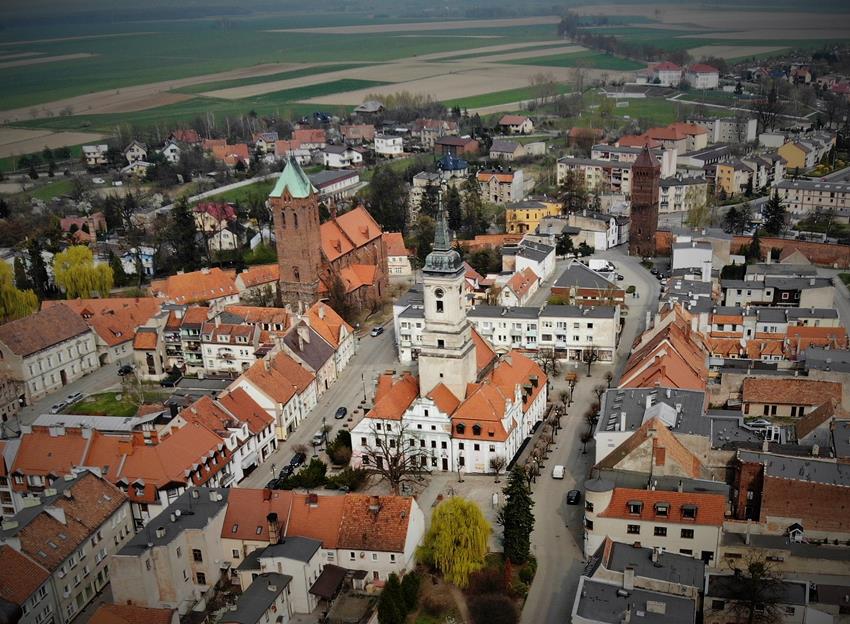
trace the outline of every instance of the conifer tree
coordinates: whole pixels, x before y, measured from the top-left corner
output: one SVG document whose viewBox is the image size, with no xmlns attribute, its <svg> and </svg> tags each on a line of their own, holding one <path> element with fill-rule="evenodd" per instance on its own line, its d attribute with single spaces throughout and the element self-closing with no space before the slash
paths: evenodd
<svg viewBox="0 0 850 624">
<path fill-rule="evenodd" d="M 506 501 L 504 506 L 497 516 L 497 521 L 503 528 L 503 545 L 505 557 L 515 564 L 522 564 L 528 559 L 530 552 L 530 537 L 534 527 L 534 516 L 532 512 L 533 502 L 525 473 L 525 469 L 521 466 L 515 466 L 509 475 L 507 484 L 503 491 Z"/>
</svg>

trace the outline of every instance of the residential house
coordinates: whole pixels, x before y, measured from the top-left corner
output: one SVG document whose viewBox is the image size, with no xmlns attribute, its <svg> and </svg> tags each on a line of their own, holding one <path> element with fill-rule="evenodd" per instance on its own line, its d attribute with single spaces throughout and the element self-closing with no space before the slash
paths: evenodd
<svg viewBox="0 0 850 624">
<path fill-rule="evenodd" d="M 161 381 L 168 373 L 164 335 L 159 326 L 144 326 L 137 328 L 133 341 L 133 362 L 137 376 L 143 381 Z"/>
<path fill-rule="evenodd" d="M 185 304 L 198 303 L 207 303 L 212 309 L 219 309 L 223 306 L 238 303 L 239 299 L 239 293 L 235 283 L 236 273 L 232 270 L 224 270 L 217 268 L 205 268 L 198 271 L 173 275 L 161 280 L 153 280 L 150 287 L 152 294 L 171 303 Z"/>
<path fill-rule="evenodd" d="M 690 212 L 705 205 L 708 199 L 708 181 L 703 177 L 670 177 L 661 179 L 659 185 L 659 214 L 681 214 L 682 221 L 686 220 Z"/>
<path fill-rule="evenodd" d="M 208 373 L 240 373 L 249 368 L 257 359 L 261 331 L 259 327 L 245 324 L 222 323 L 219 315 L 202 325 L 200 339 L 204 370 Z"/>
<path fill-rule="evenodd" d="M 153 164 L 145 160 L 137 160 L 130 163 L 121 169 L 120 173 L 125 176 L 132 176 L 138 178 L 144 178 L 147 174 L 148 170 Z"/>
<path fill-rule="evenodd" d="M 753 190 L 753 169 L 740 160 L 733 160 L 728 162 L 717 163 L 715 170 L 715 191 L 719 196 L 729 198 L 738 196 L 744 194 L 751 194 Z"/>
<path fill-rule="evenodd" d="M 704 613 L 703 622 L 707 624 L 722 624 L 745 621 L 748 610 L 747 603 L 742 601 L 739 587 L 740 579 L 733 573 L 708 573 L 705 583 Z M 832 617 L 809 606 L 809 582 L 802 580 L 783 580 L 778 581 L 772 589 L 772 608 L 777 614 L 772 620 L 784 624 L 798 624 L 815 621 L 832 621 Z"/>
<path fill-rule="evenodd" d="M 502 247 L 502 268 L 503 272 L 517 273 L 529 268 L 541 280 L 547 280 L 555 270 L 556 263 L 555 250 L 553 246 L 528 239 L 524 239 L 517 244 L 507 244 Z"/>
<path fill-rule="evenodd" d="M 289 624 L 293 609 L 290 593 L 295 576 L 273 572 L 265 572 L 252 575 L 252 579 L 242 586 L 242 592 L 235 605 L 225 612 L 219 621 L 223 624 L 265 624 L 271 621 L 282 624 Z"/>
<path fill-rule="evenodd" d="M 200 202 L 193 210 L 196 226 L 202 237 L 205 244 L 210 251 L 231 251 L 241 248 L 246 242 L 246 229 L 238 221 L 234 207 L 230 204 L 215 202 Z"/>
<path fill-rule="evenodd" d="M 298 142 L 301 148 L 309 150 L 319 150 L 324 148 L 327 144 L 327 139 L 325 130 L 321 129 L 305 128 L 298 128 L 293 130 L 291 139 Z"/>
<path fill-rule="evenodd" d="M 362 154 L 347 144 L 339 145 L 327 145 L 321 151 L 323 161 L 323 165 L 330 168 L 343 169 L 352 167 L 362 163 L 363 159 Z"/>
<path fill-rule="evenodd" d="M 572 305 L 588 306 L 611 305 L 622 305 L 625 300 L 625 291 L 620 287 L 589 268 L 580 262 L 574 260 L 565 268 L 552 287 L 552 294 L 564 298 L 566 302 Z"/>
<path fill-rule="evenodd" d="M 201 143 L 202 139 L 196 130 L 192 129 L 185 129 L 177 128 L 167 137 L 170 139 L 186 145 L 197 145 Z"/>
<path fill-rule="evenodd" d="M 850 205 L 850 183 L 840 182 L 827 182 L 816 180 L 806 180 L 802 179 L 788 180 L 779 178 L 774 190 L 782 203 L 795 219 L 802 219 L 819 210 L 824 211 L 834 210 L 838 211 Z"/>
<path fill-rule="evenodd" d="M 785 379 L 780 384 L 769 378 L 755 377 L 744 378 L 742 389 L 742 413 L 748 416 L 766 416 L 784 418 L 800 418 L 830 399 L 841 401 L 842 391 L 840 383 L 802 378 Z"/>
<path fill-rule="evenodd" d="M 777 149 L 777 153 L 785 159 L 789 170 L 804 171 L 812 168 L 818 163 L 817 153 L 813 145 L 805 141 L 793 141 L 784 144 Z"/>
<path fill-rule="evenodd" d="M 171 501 L 149 530 L 138 533 L 109 560 L 113 600 L 118 604 L 156 608 L 176 609 L 181 616 L 189 613 L 196 606 L 211 598 L 220 579 L 225 555 L 221 538 L 227 506 L 228 495 L 234 490 L 199 487 L 185 492 Z"/>
<path fill-rule="evenodd" d="M 262 154 L 276 153 L 276 146 L 279 139 L 279 136 L 277 132 L 272 131 L 270 132 L 264 132 L 254 133 L 252 137 L 256 151 Z"/>
<path fill-rule="evenodd" d="M 372 142 L 375 136 L 375 126 L 371 124 L 344 124 L 340 126 L 340 133 L 347 143 L 352 144 L 359 144 Z"/>
<path fill-rule="evenodd" d="M 302 165 L 308 165 L 312 160 L 312 155 L 311 150 L 302 146 L 300 141 L 290 140 L 279 140 L 275 142 L 275 159 L 280 161 L 294 158 Z"/>
<path fill-rule="evenodd" d="M 674 63 L 667 61 L 653 65 L 650 69 L 653 83 L 663 86 L 674 87 L 679 85 L 682 79 L 682 68 Z"/>
<path fill-rule="evenodd" d="M 303 537 L 285 535 L 278 542 L 268 544 L 265 548 L 259 547 L 242 559 L 237 568 L 240 585 L 245 589 L 255 585 L 259 580 L 264 592 L 268 592 L 263 579 L 275 570 L 279 573 L 285 573 L 290 579 L 287 588 L 287 596 L 291 605 L 290 610 L 299 613 L 312 613 L 316 608 L 320 599 L 319 590 L 336 567 L 345 575 L 345 570 L 331 564 L 323 565 L 322 541 Z M 324 573 L 323 583 L 318 582 Z"/>
<path fill-rule="evenodd" d="M 104 232 L 108 229 L 105 217 L 101 210 L 87 215 L 80 216 L 74 215 L 70 215 L 60 218 L 60 227 L 63 232 L 68 232 L 73 233 L 81 231 L 92 236 L 100 232 Z"/>
<path fill-rule="evenodd" d="M 176 141 L 168 140 L 159 151 L 159 152 L 169 164 L 176 164 L 180 161 L 181 149 Z"/>
<path fill-rule="evenodd" d="M 89 620 L 90 624 L 180 624 L 176 609 L 158 609 L 128 605 L 122 605 L 105 603 L 100 605 Z"/>
<path fill-rule="evenodd" d="M 711 281 L 711 273 L 713 257 L 713 249 L 711 243 L 702 241 L 679 237 L 672 245 L 672 257 L 671 270 L 674 271 L 685 269 L 692 269 L 702 276 L 702 281 L 707 282 Z"/>
<path fill-rule="evenodd" d="M 385 110 L 384 104 L 376 100 L 367 100 L 353 109 L 353 113 L 360 115 L 375 115 Z"/>
<path fill-rule="evenodd" d="M 561 213 L 561 205 L 555 199 L 544 198 L 540 199 L 533 199 L 507 204 L 505 209 L 506 223 L 506 232 L 511 233 L 524 234 L 535 231 L 541 220 L 546 217 L 556 216 Z"/>
<path fill-rule="evenodd" d="M 580 211 L 572 211 L 566 217 L 568 227 L 578 230 L 570 233 L 574 246 L 578 247 L 583 243 L 595 250 L 602 251 L 628 242 L 630 221 L 628 217 L 599 212 L 587 209 Z"/>
<path fill-rule="evenodd" d="M 273 264 L 255 265 L 250 267 L 236 276 L 235 285 L 239 293 L 240 301 L 256 301 L 266 303 L 273 302 L 279 286 L 279 268 L 278 263 Z"/>
<path fill-rule="evenodd" d="M 50 572 L 42 566 L 7 544 L 1 544 L 0 549 L 0 559 L 4 563 L 0 568 L 0 600 L 21 607 L 19 624 L 41 624 L 45 622 L 62 622 L 62 616 L 52 584 L 52 578 Z"/>
<path fill-rule="evenodd" d="M 268 414 L 274 419 L 277 440 L 285 440 L 317 404 L 318 395 L 315 375 L 286 353 L 278 351 L 267 356 L 253 365 L 230 385 L 228 390 L 232 392 L 237 388 L 241 389 Z"/>
<path fill-rule="evenodd" d="M 412 132 L 413 137 L 417 138 L 424 150 L 433 150 L 435 141 L 439 138 L 444 136 L 451 135 L 456 136 L 458 133 L 458 125 L 456 121 L 437 119 L 427 119 L 424 118 L 415 120 Z"/>
<path fill-rule="evenodd" d="M 404 152 L 403 144 L 403 140 L 401 136 L 384 134 L 377 134 L 374 138 L 374 149 L 376 156 L 387 158 L 397 158 L 403 156 Z"/>
<path fill-rule="evenodd" d="M 531 268 L 525 268 L 513 274 L 512 276 L 506 283 L 499 293 L 499 305 L 508 307 L 521 306 L 525 305 L 534 293 L 536 293 L 541 280 Z"/>
<path fill-rule="evenodd" d="M 478 171 L 477 180 L 481 189 L 481 194 L 488 201 L 495 203 L 510 203 L 520 201 L 525 197 L 524 177 L 522 169 L 504 172 L 500 170 L 488 170 Z"/>
<path fill-rule="evenodd" d="M 140 264 L 142 275 L 149 277 L 153 276 L 155 271 L 155 261 L 156 251 L 153 247 L 145 245 L 141 245 L 138 247 L 132 247 L 128 249 L 119 256 L 122 268 L 125 274 L 130 275 L 137 275 Z"/>
<path fill-rule="evenodd" d="M 242 323 L 257 326 L 263 331 L 271 335 L 283 334 L 291 327 L 291 316 L 289 311 L 284 308 L 279 308 L 255 306 L 238 304 L 226 306 L 223 311 L 228 314 L 230 318 L 236 318 Z"/>
<path fill-rule="evenodd" d="M 685 81 L 689 84 L 691 88 L 701 90 L 718 88 L 719 84 L 719 70 L 709 65 L 701 63 L 696 63 L 686 68 L 684 75 Z"/>
<path fill-rule="evenodd" d="M 19 566 L 18 572 L 31 571 L 34 575 L 33 580 L 19 579 L 18 583 L 39 585 L 35 600 L 25 604 L 33 622 L 70 622 L 109 584 L 111 571 L 107 565 L 109 555 L 124 545 L 134 533 L 128 499 L 120 490 L 92 472 L 83 471 L 76 475 L 58 479 L 29 505 L 3 524 L 0 534 L 0 541 L 27 559 L 27 564 L 12 556 L 9 562 Z"/>
<path fill-rule="evenodd" d="M 451 154 L 455 156 L 462 156 L 470 154 L 476 154 L 479 150 L 479 144 L 477 140 L 469 137 L 462 137 L 445 135 L 435 139 L 433 148 L 435 154 L 440 155 Z"/>
<path fill-rule="evenodd" d="M 338 373 L 335 360 L 335 350 L 308 322 L 302 321 L 295 325 L 291 331 L 287 333 L 283 340 L 283 346 L 288 353 L 315 374 L 317 392 L 320 397 L 336 380 Z"/>
<path fill-rule="evenodd" d="M 355 353 L 357 342 L 353 327 L 349 324 L 327 304 L 323 302 L 318 302 L 309 308 L 304 316 L 310 327 L 322 337 L 334 350 L 334 366 L 338 375 L 344 370 Z"/>
<path fill-rule="evenodd" d="M 509 114 L 501 117 L 498 123 L 499 130 L 507 134 L 531 134 L 534 130 L 534 125 L 532 121 L 529 117 L 521 115 L 513 115 Z"/>
<path fill-rule="evenodd" d="M 139 141 L 133 140 L 128 146 L 124 148 L 124 157 L 127 161 L 127 163 L 132 165 L 135 162 L 148 160 L 148 150 L 147 146 Z"/>
<path fill-rule="evenodd" d="M 0 370 L 23 386 L 24 401 L 29 404 L 53 392 L 95 370 L 100 366 L 97 351 L 95 334 L 83 318 L 68 306 L 60 303 L 23 318 L 0 325 Z"/>
<path fill-rule="evenodd" d="M 346 198 L 352 197 L 362 186 L 359 172 L 355 170 L 330 170 L 310 174 L 309 179 L 320 195 L 325 202 L 330 204 Z"/>
<path fill-rule="evenodd" d="M 383 238 L 387 253 L 387 262 L 389 275 L 399 277 L 409 277 L 413 275 L 410 259 L 414 254 L 406 248 L 401 232 L 383 232 Z"/>
<path fill-rule="evenodd" d="M 720 492 L 700 491 L 699 482 L 681 478 L 682 488 L 662 489 L 662 482 L 654 489 L 638 489 L 616 486 L 614 482 L 600 477 L 585 482 L 584 552 L 586 557 L 592 557 L 606 538 L 619 542 L 630 543 L 639 542 L 642 547 L 657 548 L 700 559 L 708 564 L 716 560 L 727 506 L 727 495 Z"/>
<path fill-rule="evenodd" d="M 662 147 L 669 150 L 673 149 L 680 153 L 704 149 L 708 143 L 708 131 L 702 126 L 686 123 L 676 122 L 667 126 L 650 128 L 641 135 L 621 137 L 616 144 L 621 147 L 642 147 L 646 145 L 650 147 Z"/>
<path fill-rule="evenodd" d="M 574 171 L 579 173 L 586 189 L 593 192 L 622 194 L 629 197 L 631 190 L 631 173 L 632 163 L 627 161 L 613 160 L 601 160 L 580 158 L 569 156 L 564 156 L 558 160 L 556 178 L 558 186 L 562 186 L 568 171 Z"/>
<path fill-rule="evenodd" d="M 605 581 L 593 580 L 581 575 L 572 609 L 570 621 L 574 624 L 623 624 L 623 621 L 632 622 L 633 618 L 647 624 L 693 624 L 697 623 L 698 602 L 696 598 L 635 588 L 625 589 L 623 585 Z"/>
<path fill-rule="evenodd" d="M 752 143 L 758 139 L 757 131 L 758 123 L 756 117 L 735 116 L 737 117 L 693 117 L 688 119 L 686 123 L 701 126 L 709 132 L 708 139 L 708 144 L 721 143 L 729 143 L 733 144 Z"/>
<path fill-rule="evenodd" d="M 100 144 L 96 145 L 82 145 L 82 154 L 86 167 L 90 169 L 106 166 L 109 162 L 107 157 L 108 149 L 108 145 L 104 144 Z"/>
<path fill-rule="evenodd" d="M 617 347 L 621 321 L 620 306 L 603 305 L 598 307 L 548 304 L 539 311 L 539 328 L 538 349 L 549 349 L 572 362 L 583 362 L 588 354 L 592 354 L 602 363 L 613 362 Z"/>
<path fill-rule="evenodd" d="M 22 383 L 13 379 L 8 372 L 0 371 L 0 427 L 2 427 L 18 414 L 22 401 L 25 397 Z M 0 459 L 0 507 L 2 507 L 5 503 L 2 491 L 4 484 L 5 475 L 1 466 L 3 461 Z M 0 508 L 0 518 L 4 515 L 5 509 Z"/>
<path fill-rule="evenodd" d="M 541 310 L 536 307 L 527 307 L 519 306 L 507 307 L 488 305 L 476 305 L 468 311 L 468 318 L 477 333 L 481 335 L 493 348 L 498 353 L 503 353 L 513 349 L 521 349 L 534 350 L 538 349 L 539 331 L 538 318 Z M 421 330 L 420 340 L 415 342 L 421 343 Z"/>
<path fill-rule="evenodd" d="M 501 160 L 509 162 L 523 157 L 527 154 L 524 146 L 520 143 L 498 139 L 493 141 L 490 149 L 489 156 L 490 160 Z"/>
<path fill-rule="evenodd" d="M 213 144 L 211 150 L 213 159 L 222 162 L 229 167 L 234 168 L 241 163 L 242 166 L 246 167 L 250 164 L 251 154 L 247 143 L 227 144 L 226 141 L 222 144 Z"/>
</svg>

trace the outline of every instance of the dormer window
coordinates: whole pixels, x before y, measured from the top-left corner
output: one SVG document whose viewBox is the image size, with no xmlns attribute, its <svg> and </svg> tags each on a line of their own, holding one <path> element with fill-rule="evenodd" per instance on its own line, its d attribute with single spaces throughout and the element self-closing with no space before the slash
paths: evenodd
<svg viewBox="0 0 850 624">
<path fill-rule="evenodd" d="M 456 430 L 458 434 L 463 434 L 465 431 L 465 424 L 463 423 L 458 423 L 456 427 Z"/>
<path fill-rule="evenodd" d="M 682 505 L 682 518 L 684 519 L 695 520 L 697 513 L 697 506 L 692 504 Z"/>
<path fill-rule="evenodd" d="M 656 503 L 654 507 L 655 508 L 655 512 L 657 516 L 667 517 L 669 514 L 669 503 Z"/>
<path fill-rule="evenodd" d="M 630 501 L 627 503 L 628 513 L 636 515 L 640 515 L 642 511 L 643 503 L 640 501 Z"/>
<path fill-rule="evenodd" d="M 472 429 L 473 433 L 473 435 L 478 436 L 482 435 L 481 434 L 481 426 L 477 424 L 475 424 Z"/>
</svg>

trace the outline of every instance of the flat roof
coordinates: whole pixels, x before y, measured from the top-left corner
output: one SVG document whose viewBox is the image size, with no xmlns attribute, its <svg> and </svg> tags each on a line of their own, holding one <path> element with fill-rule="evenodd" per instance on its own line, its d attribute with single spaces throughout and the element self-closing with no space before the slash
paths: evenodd
<svg viewBox="0 0 850 624">
<path fill-rule="evenodd" d="M 704 583 L 705 565 L 702 560 L 687 556 L 668 552 L 663 552 L 659 554 L 657 563 L 652 561 L 652 549 L 617 542 L 613 542 L 611 554 L 608 563 L 608 569 L 623 572 L 626 567 L 634 568 L 636 575 L 641 577 L 661 580 L 682 585 L 701 589 Z"/>
<path fill-rule="evenodd" d="M 818 483 L 829 485 L 850 486 L 850 464 L 837 463 L 834 461 L 818 459 L 810 456 L 797 457 L 747 450 L 738 451 L 738 458 L 743 462 L 764 464 L 765 476 Z"/>
<path fill-rule="evenodd" d="M 732 599 L 738 594 L 733 588 L 739 584 L 738 579 L 732 574 L 709 574 L 707 586 L 706 597 L 714 597 Z M 780 580 L 777 584 L 778 594 L 778 602 L 782 604 L 805 605 L 807 601 L 807 594 L 808 582 Z"/>
<path fill-rule="evenodd" d="M 705 418 L 703 409 L 705 393 L 701 391 L 676 389 L 659 387 L 651 388 L 609 389 L 603 394 L 597 433 L 616 432 L 621 431 L 634 432 L 645 422 L 653 417 L 660 417 L 668 427 L 675 431 L 700 435 L 708 435 L 710 431 L 710 421 Z M 625 419 L 625 429 L 621 429 L 623 418 Z"/>
<path fill-rule="evenodd" d="M 467 312 L 468 316 L 474 318 L 504 318 L 536 320 L 539 314 L 539 309 L 536 307 L 519 306 L 515 307 L 506 307 L 490 305 L 479 305 L 474 307 Z"/>
<path fill-rule="evenodd" d="M 575 614 L 593 621 L 614 624 L 621 624 L 626 611 L 631 611 L 631 621 L 646 624 L 694 624 L 696 613 L 696 603 L 691 599 L 638 589 L 623 591 L 620 586 L 601 582 L 582 577 L 574 608 Z"/>
</svg>

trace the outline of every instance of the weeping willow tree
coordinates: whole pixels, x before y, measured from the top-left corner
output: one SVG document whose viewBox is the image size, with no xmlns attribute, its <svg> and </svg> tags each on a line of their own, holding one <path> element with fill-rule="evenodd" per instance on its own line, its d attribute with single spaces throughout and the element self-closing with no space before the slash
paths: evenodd
<svg viewBox="0 0 850 624">
<path fill-rule="evenodd" d="M 68 299 L 80 298 L 88 298 L 96 294 L 106 298 L 112 288 L 114 279 L 112 269 L 106 264 L 95 264 L 92 252 L 87 246 L 72 246 L 54 256 L 54 280 L 57 286 L 62 289 Z"/>
<path fill-rule="evenodd" d="M 470 575 L 483 567 L 485 557 L 488 552 L 488 543 L 491 527 L 476 504 L 460 497 L 453 497 L 438 506 L 434 511 L 428 532 L 418 551 L 418 559 L 424 563 L 440 570 L 446 580 L 462 588 L 467 586 Z"/>
<path fill-rule="evenodd" d="M 33 290 L 19 290 L 15 285 L 13 270 L 6 262 L 0 262 L 0 323 L 18 319 L 33 313 L 38 309 L 38 299 Z"/>
</svg>

